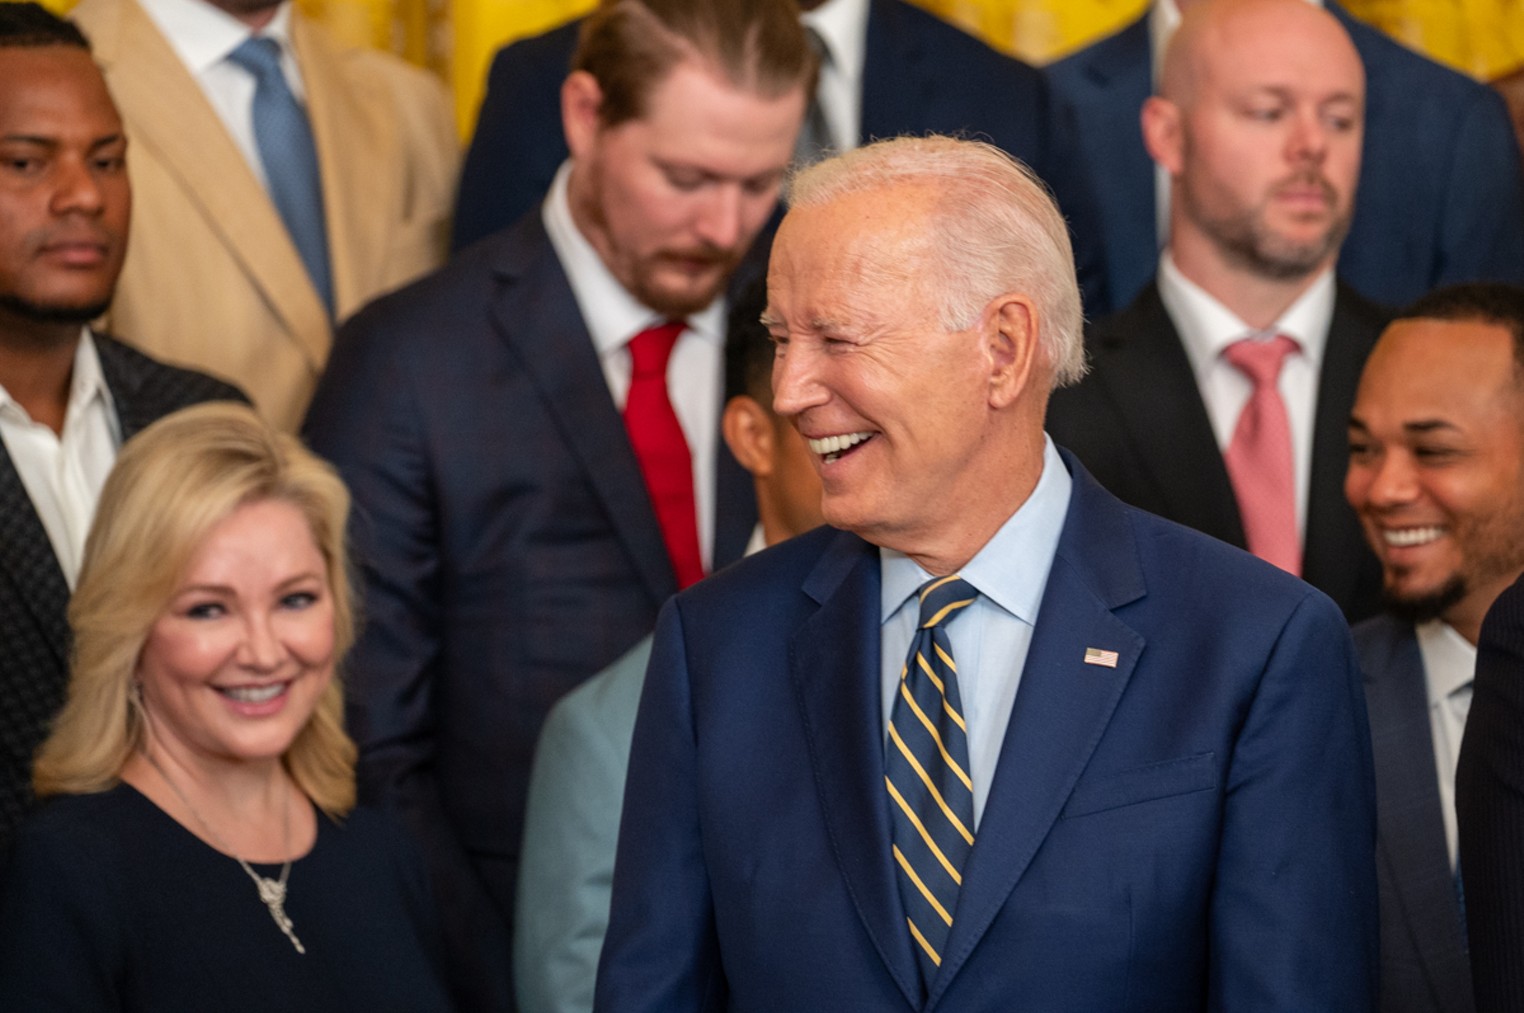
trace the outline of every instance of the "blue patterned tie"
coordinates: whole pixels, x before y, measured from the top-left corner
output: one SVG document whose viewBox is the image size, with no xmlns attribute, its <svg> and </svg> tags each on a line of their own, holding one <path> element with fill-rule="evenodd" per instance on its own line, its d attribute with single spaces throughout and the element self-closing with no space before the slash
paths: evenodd
<svg viewBox="0 0 1524 1013">
<path fill-rule="evenodd" d="M 316 149 L 307 113 L 292 92 L 280 65 L 280 45 L 271 38 L 255 36 L 246 39 L 227 58 L 251 74 L 257 83 L 251 114 L 255 138 L 271 197 L 330 316 L 333 312 L 333 298 L 320 173 Z"/>
<path fill-rule="evenodd" d="M 910 647 L 891 714 L 885 765 L 892 823 L 892 849 L 901 894 L 922 975 L 923 988 L 929 988 L 940 965 L 962 881 L 962 870 L 974 840 L 973 796 L 966 731 L 951 644 L 944 625 L 975 600 L 979 592 L 956 575 L 929 580 L 920 590 L 919 626 Z"/>
</svg>

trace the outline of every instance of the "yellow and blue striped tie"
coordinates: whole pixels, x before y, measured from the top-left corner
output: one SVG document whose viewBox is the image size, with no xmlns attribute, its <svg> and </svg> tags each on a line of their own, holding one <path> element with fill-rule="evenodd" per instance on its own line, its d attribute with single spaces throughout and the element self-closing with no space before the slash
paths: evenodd
<svg viewBox="0 0 1524 1013">
<path fill-rule="evenodd" d="M 885 767 L 892 823 L 892 852 L 901 895 L 925 987 L 929 987 L 942 960 L 962 880 L 962 870 L 974 840 L 973 797 L 966 730 L 951 645 L 945 625 L 978 597 L 971 584 L 954 575 L 931 580 L 921 587 L 918 629 L 912 641 L 891 713 Z"/>
</svg>

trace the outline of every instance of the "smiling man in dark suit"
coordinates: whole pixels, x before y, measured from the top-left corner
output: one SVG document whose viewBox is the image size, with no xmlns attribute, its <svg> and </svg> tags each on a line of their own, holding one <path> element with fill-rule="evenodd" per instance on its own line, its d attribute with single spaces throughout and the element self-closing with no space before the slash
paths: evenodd
<svg viewBox="0 0 1524 1013">
<path fill-rule="evenodd" d="M 877 142 L 797 175 L 769 265 L 767 324 L 775 342 L 774 405 L 807 438 L 822 483 L 823 528 L 761 552 L 674 598 L 662 611 L 636 724 L 595 1010 L 617 1013 L 802 1010 L 1074 1011 L 1369 1010 L 1376 946 L 1370 749 L 1351 642 L 1340 613 L 1324 595 L 1247 554 L 1119 503 L 1042 432 L 1048 391 L 1083 373 L 1080 304 L 1064 223 L 1040 182 L 991 145 L 938 137 Z"/>
<path fill-rule="evenodd" d="M 539 208 L 415 286 L 371 305 L 343 330 L 305 426 L 314 447 L 337 465 L 353 491 L 369 623 L 352 656 L 350 728 L 360 745 L 360 795 L 398 806 L 423 842 L 443 904 L 457 998 L 469 1011 L 511 1009 L 511 925 L 525 794 L 534 744 L 546 712 L 558 698 L 614 661 L 650 631 L 665 598 L 741 554 L 757 517 L 750 479 L 719 440 L 725 289 L 774 207 L 816 65 L 791 0 L 618 0 L 595 13 L 560 95 L 570 155 Z"/>
<path fill-rule="evenodd" d="M 1378 871 L 1381 890 L 1383 1013 L 1470 1013 L 1475 1008 L 1459 888 L 1456 771 L 1470 708 L 1479 634 L 1488 609 L 1524 568 L 1524 290 L 1494 283 L 1439 289 L 1405 311 L 1383 334 L 1365 367 L 1349 423 L 1350 457 L 1345 491 L 1383 565 L 1386 615 L 1371 618 L 1353 629 L 1364 673 L 1377 779 Z"/>
<path fill-rule="evenodd" d="M 101 486 L 123 440 L 166 413 L 202 400 L 243 398 L 237 390 L 201 374 L 165 366 L 87 326 L 109 304 L 126 248 L 131 199 L 125 164 L 127 142 L 119 116 L 79 31 L 35 4 L 0 4 L 0 847 L 31 805 L 31 758 L 65 697 L 70 640 L 65 611 Z"/>
<path fill-rule="evenodd" d="M 1129 309 L 1096 323 L 1087 335 L 1093 370 L 1081 385 L 1054 394 L 1048 424 L 1056 440 L 1073 450 L 1105 487 L 1126 501 L 1260 554 L 1327 592 L 1355 620 L 1375 612 L 1381 573 L 1342 494 L 1348 412 L 1364 360 L 1386 317 L 1336 278 L 1334 264 L 1354 212 L 1361 154 L 1364 77 L 1357 52 L 1333 16 L 1300 0 L 1215 0 L 1188 9 L 1166 55 L 1160 95 L 1149 100 L 1142 114 L 1150 152 L 1171 178 L 1171 235 L 1154 279 Z"/>
</svg>

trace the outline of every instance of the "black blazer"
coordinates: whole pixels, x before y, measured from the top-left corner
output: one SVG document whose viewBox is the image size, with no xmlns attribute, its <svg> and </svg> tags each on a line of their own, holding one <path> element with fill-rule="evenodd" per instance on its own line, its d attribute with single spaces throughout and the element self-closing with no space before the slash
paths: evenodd
<svg viewBox="0 0 1524 1013">
<path fill-rule="evenodd" d="M 1473 1013 L 1475 1007 L 1460 904 L 1446 842 L 1433 749 L 1425 671 L 1413 625 L 1382 614 L 1358 624 L 1353 631 L 1362 669 L 1375 768 L 1378 828 L 1377 865 L 1381 926 L 1381 984 L 1379 1009 L 1384 1013 Z"/>
<path fill-rule="evenodd" d="M 5 448 L 0 441 L 0 850 L 32 804 L 31 771 L 33 754 L 46 737 L 50 720 L 65 701 L 69 666 L 70 638 L 66 614 L 70 591 L 42 523 Z M 93 335 L 105 383 L 111 394 L 124 440 L 164 415 L 192 404 L 213 400 L 248 401 L 239 389 L 198 372 L 165 365 L 103 334 Z"/>
<path fill-rule="evenodd" d="M 1522 576 L 1494 602 L 1484 621 L 1479 638 L 1476 678 L 1457 776 L 1457 810 L 1476 1007 L 1479 1013 L 1515 1013 L 1524 1007 L 1524 580 Z"/>
<path fill-rule="evenodd" d="M 1246 541 L 1235 496 L 1187 355 L 1152 281 L 1129 308 L 1092 326 L 1085 337 L 1092 371 L 1079 385 L 1054 392 L 1046 423 L 1055 441 L 1073 451 L 1102 484 L 1123 500 L 1243 548 Z M 1332 597 L 1353 621 L 1373 615 L 1378 609 L 1382 573 L 1342 492 L 1348 456 L 1347 425 L 1363 363 L 1386 322 L 1385 314 L 1341 283 L 1319 378 L 1303 560 L 1303 578 Z"/>
<path fill-rule="evenodd" d="M 510 1009 L 510 933 L 524 807 L 533 749 L 546 712 L 561 696 L 617 659 L 653 629 L 658 609 L 678 589 L 653 508 L 570 286 L 536 211 L 472 248 L 437 273 L 371 304 L 341 329 L 305 424 L 313 448 L 336 464 L 354 495 L 353 537 L 365 591 L 366 627 L 349 659 L 349 727 L 360 748 L 361 799 L 399 807 L 424 848 L 441 899 L 456 995 L 467 1009 Z M 757 519 L 752 480 L 717 439 L 715 566 L 740 558 Z"/>
<path fill-rule="evenodd" d="M 1054 190 L 1074 233 L 1081 282 L 1091 307 L 1103 305 L 1104 268 L 1089 167 L 1078 155 L 1077 136 L 1067 112 L 1052 102 L 1043 72 L 997 52 L 973 37 L 902 0 L 870 0 L 863 74 L 860 141 L 910 134 L 945 133 L 985 138 L 1027 162 Z M 458 250 L 510 224 L 539 201 L 566 155 L 558 97 L 575 51 L 581 21 L 576 21 L 504 48 L 494 57 L 475 132 L 463 164 L 451 245 Z"/>
</svg>

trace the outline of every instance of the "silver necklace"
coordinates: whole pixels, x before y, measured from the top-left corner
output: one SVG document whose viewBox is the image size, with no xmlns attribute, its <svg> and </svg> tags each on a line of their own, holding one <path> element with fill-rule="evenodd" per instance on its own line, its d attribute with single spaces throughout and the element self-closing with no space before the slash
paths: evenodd
<svg viewBox="0 0 1524 1013">
<path fill-rule="evenodd" d="M 293 922 L 284 909 L 288 878 L 292 863 L 289 858 L 283 865 L 278 880 L 258 875 L 245 860 L 234 852 L 203 818 L 159 763 L 147 752 L 143 750 L 142 755 L 179 799 L 201 828 L 219 850 L 232 857 L 255 884 L 261 901 L 266 905 L 275 923 L 290 941 L 298 954 L 305 954 L 305 948 L 294 932 Z M 290 808 L 287 804 L 284 808 L 283 833 L 283 847 L 289 852 Z"/>
</svg>

